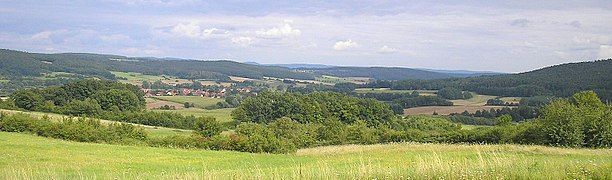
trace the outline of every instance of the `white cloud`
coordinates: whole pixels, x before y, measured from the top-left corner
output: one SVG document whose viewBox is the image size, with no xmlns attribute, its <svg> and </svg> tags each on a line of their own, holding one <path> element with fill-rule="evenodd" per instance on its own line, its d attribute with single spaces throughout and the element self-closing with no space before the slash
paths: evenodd
<svg viewBox="0 0 612 180">
<path fill-rule="evenodd" d="M 232 43 L 237 45 L 243 47 L 249 46 L 254 43 L 254 39 L 250 37 L 242 36 L 238 37 L 233 37 L 231 40 Z"/>
<path fill-rule="evenodd" d="M 208 39 L 213 38 L 217 36 L 222 36 L 229 33 L 228 32 L 228 31 L 221 30 L 216 28 L 210 28 L 204 29 L 197 24 L 198 23 L 191 23 L 185 24 L 181 23 L 175 26 L 171 29 L 171 32 L 176 35 L 185 37 L 203 39 Z"/>
<path fill-rule="evenodd" d="M 133 47 L 129 47 L 122 49 L 122 52 L 127 54 L 130 55 L 138 56 L 149 55 L 159 55 L 164 53 L 163 51 L 156 47 L 152 46 L 148 46 L 144 48 Z"/>
<path fill-rule="evenodd" d="M 62 35 L 60 34 L 65 34 L 69 31 L 65 30 L 51 30 L 47 31 L 43 31 L 35 34 L 31 36 L 30 37 L 31 40 L 47 40 L 51 38 L 53 36 Z"/>
<path fill-rule="evenodd" d="M 130 37 L 122 34 L 115 34 L 111 35 L 102 35 L 101 34 L 100 39 L 107 42 L 115 42 L 126 41 L 130 40 Z"/>
<path fill-rule="evenodd" d="M 398 49 L 389 47 L 386 45 L 383 46 L 376 52 L 384 54 L 387 53 L 393 53 L 398 51 L 396 50 Z"/>
<path fill-rule="evenodd" d="M 359 46 L 357 42 L 355 42 L 350 39 L 349 39 L 345 41 L 339 41 L 334 44 L 333 49 L 338 50 L 346 50 L 352 48 L 357 47 Z"/>
<path fill-rule="evenodd" d="M 282 26 L 269 29 L 265 30 L 263 29 L 256 32 L 256 33 L 259 37 L 266 38 L 281 38 L 288 37 L 297 36 L 301 35 L 301 30 L 293 28 L 290 23 L 292 23 L 292 21 L 288 21 L 286 20 Z"/>
<path fill-rule="evenodd" d="M 598 54 L 599 58 L 612 58 L 612 45 L 600 45 L 599 53 Z"/>
</svg>

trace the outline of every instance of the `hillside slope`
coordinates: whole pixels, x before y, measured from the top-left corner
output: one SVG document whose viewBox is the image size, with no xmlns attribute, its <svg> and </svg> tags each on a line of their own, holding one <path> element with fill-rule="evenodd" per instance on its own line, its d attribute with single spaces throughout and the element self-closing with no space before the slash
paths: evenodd
<svg viewBox="0 0 612 180">
<path fill-rule="evenodd" d="M 612 152 L 608 149 L 574 149 L 533 146 L 505 145 L 464 145 L 400 143 L 402 144 L 332 146 L 298 150 L 297 154 L 257 154 L 236 152 L 143 147 L 69 142 L 23 134 L 0 132 L 0 151 L 3 155 L 0 159 L 0 179 L 404 179 L 408 178 L 423 179 L 431 178 L 460 179 L 610 179 L 612 174 L 608 169 L 612 167 Z"/>
<path fill-rule="evenodd" d="M 309 71 L 321 75 L 326 75 L 342 77 L 366 77 L 373 78 L 379 80 L 395 80 L 418 79 L 439 79 L 455 77 L 450 74 L 421 70 L 408 68 L 392 67 L 332 67 L 328 68 L 301 68 L 301 70 Z"/>
<path fill-rule="evenodd" d="M 305 79 L 311 80 L 315 78 L 313 74 L 294 71 L 288 68 L 252 65 L 230 61 L 171 60 L 166 59 L 150 58 L 129 57 L 113 55 L 75 53 L 49 54 L 31 53 L 2 49 L 0 51 L 0 76 L 7 78 L 16 78 L 26 76 L 40 76 L 41 73 L 60 72 L 72 73 L 107 79 L 114 79 L 115 77 L 108 71 L 119 71 L 136 72 L 153 75 L 158 75 L 165 74 L 187 79 L 200 79 L 229 80 L 228 76 L 238 76 L 258 79 L 265 76 L 282 78 Z"/>
<path fill-rule="evenodd" d="M 440 89 L 446 87 L 457 87 L 462 89 L 476 92 L 480 94 L 503 96 L 523 96 L 550 95 L 561 97 L 567 97 L 579 91 L 588 90 L 594 90 L 603 100 L 612 100 L 612 59 L 562 64 L 523 73 L 475 77 L 425 81 L 413 80 L 408 80 L 394 83 L 392 89 Z"/>
</svg>

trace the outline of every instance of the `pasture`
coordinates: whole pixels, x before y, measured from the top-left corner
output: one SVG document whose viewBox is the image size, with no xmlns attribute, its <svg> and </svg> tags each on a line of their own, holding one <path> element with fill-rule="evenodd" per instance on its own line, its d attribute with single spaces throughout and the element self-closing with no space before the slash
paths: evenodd
<svg viewBox="0 0 612 180">
<path fill-rule="evenodd" d="M 149 110 L 153 109 L 157 109 L 166 105 L 170 106 L 174 106 L 176 109 L 180 109 L 184 108 L 184 104 L 179 103 L 175 102 L 161 100 L 156 98 L 145 98 L 146 102 L 146 109 L 150 109 Z"/>
<path fill-rule="evenodd" d="M 417 91 L 420 95 L 427 96 L 435 96 L 437 91 L 435 90 L 395 90 L 388 88 L 359 88 L 355 89 L 355 92 L 360 93 L 411 93 L 415 91 Z"/>
<path fill-rule="evenodd" d="M 224 101 L 224 99 L 218 98 L 214 98 L 195 96 L 156 96 L 150 98 L 155 99 L 166 101 L 177 103 L 181 104 L 181 107 L 183 107 L 182 104 L 186 102 L 192 103 L 198 108 L 205 108 L 209 106 L 214 105 L 219 102 Z"/>
<path fill-rule="evenodd" d="M 172 110 L 153 110 L 151 111 L 162 112 L 173 112 L 181 114 L 187 116 L 192 115 L 198 117 L 204 117 L 206 116 L 215 117 L 217 121 L 221 122 L 222 123 L 232 122 L 233 120 L 231 116 L 231 111 L 235 109 L 234 108 L 230 108 L 216 109 L 209 110 L 197 108 L 180 108 L 182 109 Z"/>
<path fill-rule="evenodd" d="M 147 104 L 147 109 L 157 112 L 172 112 L 187 116 L 205 117 L 206 116 L 215 117 L 218 122 L 225 123 L 230 123 L 234 121 L 231 116 L 231 112 L 236 108 L 232 108 L 212 109 L 210 110 L 202 108 L 218 103 L 217 102 L 223 101 L 223 99 L 211 98 L 195 96 L 156 96 L 158 97 L 146 98 Z M 176 110 L 167 110 L 153 109 L 164 105 L 176 106 Z M 184 108 L 183 103 L 185 102 L 194 103 L 196 107 L 188 108 Z"/>
<path fill-rule="evenodd" d="M 612 178 L 612 149 L 572 149 L 537 146 L 511 145 L 462 145 L 406 143 L 379 145 L 353 145 L 320 147 L 300 150 L 293 154 L 258 154 L 238 152 L 161 148 L 71 142 L 34 136 L 26 134 L 0 132 L 0 179 L 414 179 L 608 179 Z"/>
<path fill-rule="evenodd" d="M 372 79 L 371 78 L 363 77 L 339 77 L 323 75 L 324 76 L 318 77 L 316 77 L 315 80 L 324 83 L 332 84 L 343 83 L 348 83 L 361 84 L 365 84 L 372 81 Z"/>
<path fill-rule="evenodd" d="M 187 79 L 183 79 L 171 76 L 163 75 L 146 75 L 141 73 L 131 72 L 122 72 L 112 71 L 110 72 L 119 78 L 124 78 L 128 80 L 121 79 L 123 80 L 118 80 L 121 82 L 128 83 L 136 85 L 142 85 L 142 82 L 145 81 L 151 82 L 160 81 L 166 84 L 173 85 L 187 83 L 192 83 L 192 81 Z M 202 85 L 217 85 L 219 84 L 213 81 L 207 81 L 204 80 L 200 81 Z"/>
</svg>

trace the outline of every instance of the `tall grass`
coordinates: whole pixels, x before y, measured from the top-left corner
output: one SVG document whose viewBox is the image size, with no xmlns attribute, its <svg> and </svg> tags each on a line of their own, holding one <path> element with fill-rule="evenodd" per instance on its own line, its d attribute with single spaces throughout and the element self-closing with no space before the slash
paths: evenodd
<svg viewBox="0 0 612 180">
<path fill-rule="evenodd" d="M 111 145 L 68 142 L 20 134 L 0 132 L 0 179 L 612 179 L 612 149 L 576 149 L 515 145 L 477 145 L 404 143 L 381 145 L 358 145 L 330 146 L 299 150 L 293 154 L 258 154 L 222 151 L 208 151 Z"/>
</svg>

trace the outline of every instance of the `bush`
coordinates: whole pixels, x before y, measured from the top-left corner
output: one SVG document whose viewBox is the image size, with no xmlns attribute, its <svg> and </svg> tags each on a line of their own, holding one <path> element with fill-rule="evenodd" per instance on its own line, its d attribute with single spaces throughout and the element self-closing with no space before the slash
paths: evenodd
<svg viewBox="0 0 612 180">
<path fill-rule="evenodd" d="M 583 129 L 583 124 L 578 114 L 578 109 L 567 100 L 557 100 L 543 108 L 543 120 L 542 118 L 543 131 L 546 135 L 550 145 L 559 146 L 568 146 L 572 147 L 581 146 L 582 142 L 584 138 Z"/>
<path fill-rule="evenodd" d="M 369 128 L 365 122 L 361 120 L 349 125 L 347 129 L 348 133 L 347 137 L 348 143 L 359 144 L 372 144 L 376 143 L 380 140 L 379 139 L 378 135 L 374 129 Z"/>
<path fill-rule="evenodd" d="M 79 116 L 83 115 L 91 117 L 101 114 L 103 110 L 96 100 L 88 98 L 82 101 L 80 100 L 73 100 L 69 102 L 64 106 L 63 107 L 63 113 L 69 115 Z"/>
<path fill-rule="evenodd" d="M 335 145 L 344 144 L 347 142 L 348 132 L 346 125 L 339 121 L 339 120 L 332 118 L 328 118 L 321 123 L 322 126 L 319 127 L 317 131 L 318 136 L 318 140 L 321 141 L 321 145 Z"/>
<path fill-rule="evenodd" d="M 194 132 L 204 137 L 211 137 L 217 135 L 222 132 L 222 128 L 220 123 L 213 117 L 200 117 L 195 120 Z"/>
<path fill-rule="evenodd" d="M 274 133 L 264 125 L 252 123 L 244 123 L 237 126 L 236 131 L 236 150 L 247 152 L 259 153 L 259 152 L 282 153 L 293 152 L 297 149 L 294 144 L 285 140 L 278 139 Z"/>
<path fill-rule="evenodd" d="M 296 147 L 301 148 L 306 147 L 310 147 L 316 144 L 317 140 L 318 132 L 317 133 L 318 126 L 311 124 L 301 124 L 290 119 L 290 118 L 285 117 L 279 119 L 274 122 L 269 124 L 267 127 L 273 131 L 277 138 L 286 140 L 294 144 Z"/>
<path fill-rule="evenodd" d="M 147 140 L 148 135 L 143 128 L 138 127 L 128 124 L 114 124 L 104 125 L 98 120 L 82 118 L 78 118 L 74 119 L 70 118 L 65 118 L 58 122 L 53 122 L 45 117 L 41 119 L 31 117 L 27 115 L 23 114 L 8 115 L 2 114 L 0 117 L 0 130 L 8 132 L 29 132 L 41 136 L 81 142 L 116 143 L 139 142 Z"/>
</svg>

